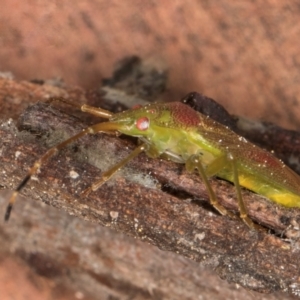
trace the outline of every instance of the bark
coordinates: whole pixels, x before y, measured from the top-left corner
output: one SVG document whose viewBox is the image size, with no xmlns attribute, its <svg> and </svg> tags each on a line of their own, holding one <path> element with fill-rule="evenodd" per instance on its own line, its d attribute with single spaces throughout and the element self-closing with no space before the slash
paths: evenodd
<svg viewBox="0 0 300 300">
<path fill-rule="evenodd" d="M 297 241 L 282 239 L 281 234 L 291 237 L 297 235 L 299 209 L 284 209 L 249 191 L 243 191 L 243 196 L 248 206 L 251 218 L 269 229 L 269 233 L 250 230 L 239 218 L 233 219 L 219 215 L 207 204 L 208 198 L 204 185 L 196 174 L 188 174 L 181 165 L 157 159 L 150 159 L 142 154 L 97 191 L 84 198 L 81 192 L 100 176 L 101 172 L 128 154 L 135 146 L 135 141 L 102 134 L 84 137 L 48 161 L 23 190 L 22 194 L 28 199 L 34 199 L 65 211 L 76 218 L 58 215 L 55 210 L 40 209 L 34 201 L 17 201 L 9 223 L 2 225 L 1 239 L 7 243 L 5 247 L 11 249 L 35 268 L 38 273 L 54 280 L 74 281 L 87 294 L 103 293 L 103 287 L 108 294 L 120 296 L 129 291 L 142 299 L 167 297 L 175 299 L 181 295 L 193 299 L 199 294 L 198 280 L 193 278 L 191 270 L 199 271 L 204 264 L 229 282 L 237 283 L 245 288 L 264 293 L 282 291 L 298 295 L 300 274 L 297 262 L 300 257 Z M 65 109 L 44 103 L 38 103 L 26 109 L 19 119 L 18 126 L 22 131 L 18 131 L 11 121 L 3 122 L 0 128 L 1 169 L 0 184 L 5 188 L 11 189 L 19 183 L 32 163 L 53 145 L 78 132 L 87 125 L 75 117 L 65 113 Z M 117 249 L 111 249 L 111 239 L 124 239 L 114 233 L 108 233 L 96 224 L 108 227 L 163 249 L 196 261 L 183 263 L 189 265 L 188 275 L 179 274 L 182 267 L 180 260 L 163 268 L 171 282 L 162 285 L 164 275 L 159 275 L 150 288 L 146 283 L 144 268 L 142 278 L 121 261 L 113 262 L 107 258 Z M 211 183 L 221 203 L 230 210 L 237 211 L 234 187 L 229 183 L 212 178 Z M 159 255 L 149 253 L 148 261 L 140 264 L 155 266 L 162 264 L 167 254 L 159 251 Z M 15 83 L 10 86 L 12 96 L 15 89 L 21 89 L 22 84 Z M 128 243 L 125 247 L 128 255 L 134 251 Z M 137 254 L 132 254 L 134 263 L 140 262 Z M 98 244 L 104 238 L 107 248 Z M 147 253 L 149 246 L 142 246 L 143 252 Z M 75 95 L 88 96 L 77 90 Z M 186 289 L 191 281 L 193 291 Z M 89 222 L 80 222 L 80 218 Z M 114 247 L 122 246 L 118 242 Z M 37 88 L 32 84 L 31 89 Z"/>
</svg>

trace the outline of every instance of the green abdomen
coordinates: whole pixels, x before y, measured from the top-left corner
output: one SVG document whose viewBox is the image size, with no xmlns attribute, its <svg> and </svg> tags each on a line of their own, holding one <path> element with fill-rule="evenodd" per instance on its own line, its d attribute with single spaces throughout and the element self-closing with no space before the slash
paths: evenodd
<svg viewBox="0 0 300 300">
<path fill-rule="evenodd" d="M 300 207 L 300 195 L 297 194 L 275 183 L 268 180 L 264 180 L 264 179 L 245 171 L 239 173 L 239 180 L 240 186 L 244 187 L 277 203 L 284 206 L 289 207 Z M 217 176 L 221 178 L 225 179 L 233 183 L 233 176 L 231 170 L 222 170 Z"/>
</svg>

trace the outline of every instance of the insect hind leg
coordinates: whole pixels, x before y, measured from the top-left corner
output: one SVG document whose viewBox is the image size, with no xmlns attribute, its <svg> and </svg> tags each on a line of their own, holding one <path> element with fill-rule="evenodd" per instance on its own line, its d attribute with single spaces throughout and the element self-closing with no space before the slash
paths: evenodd
<svg viewBox="0 0 300 300">
<path fill-rule="evenodd" d="M 215 175 L 228 165 L 231 167 L 233 175 L 233 182 L 235 186 L 239 209 L 240 217 L 246 225 L 250 228 L 259 230 L 263 229 L 258 225 L 257 225 L 249 218 L 247 209 L 243 200 L 241 192 L 241 187 L 239 183 L 238 169 L 235 160 L 233 156 L 229 154 L 229 155 L 220 157 L 215 160 L 204 169 L 204 168 L 201 162 L 201 155 L 193 155 L 187 160 L 186 165 L 187 170 L 193 172 L 196 167 L 207 189 L 209 195 L 210 203 L 223 215 L 228 215 L 231 217 L 235 217 L 232 213 L 226 210 L 218 201 L 216 195 L 211 186 L 208 180 L 208 177 Z"/>
<path fill-rule="evenodd" d="M 250 228 L 260 230 L 263 228 L 261 226 L 257 225 L 250 219 L 248 215 L 248 211 L 243 199 L 241 192 L 241 187 L 239 183 L 238 169 L 237 166 L 236 162 L 233 156 L 229 154 L 228 157 L 228 161 L 230 162 L 233 174 L 233 182 L 235 186 L 239 209 L 240 215 L 240 217 L 246 225 Z"/>
</svg>

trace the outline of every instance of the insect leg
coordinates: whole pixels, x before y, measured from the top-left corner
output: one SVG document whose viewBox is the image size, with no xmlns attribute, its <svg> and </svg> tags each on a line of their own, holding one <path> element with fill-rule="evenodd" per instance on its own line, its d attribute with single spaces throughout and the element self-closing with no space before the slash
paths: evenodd
<svg viewBox="0 0 300 300">
<path fill-rule="evenodd" d="M 118 163 L 116 164 L 108 170 L 104 172 L 99 180 L 94 183 L 82 193 L 86 197 L 90 192 L 95 191 L 100 187 L 107 181 L 118 171 L 127 164 L 127 163 L 146 149 L 146 145 L 145 144 L 141 144 L 133 151 L 126 157 Z"/>
<path fill-rule="evenodd" d="M 118 129 L 118 125 L 110 122 L 105 122 L 103 123 L 99 123 L 95 125 L 89 127 L 83 130 L 79 133 L 59 144 L 49 149 L 44 155 L 34 162 L 33 166 L 29 170 L 27 174 L 20 184 L 17 187 L 14 191 L 10 199 L 6 210 L 5 217 L 5 221 L 9 221 L 10 214 L 14 203 L 19 193 L 24 187 L 30 179 L 48 159 L 58 153 L 60 150 L 76 140 L 87 134 L 93 134 L 102 131 L 102 132 L 111 131 L 115 131 Z"/>
<path fill-rule="evenodd" d="M 253 223 L 253 221 L 249 218 L 247 209 L 243 200 L 241 192 L 241 188 L 239 183 L 238 170 L 235 159 L 234 158 L 232 155 L 228 155 L 228 158 L 232 167 L 233 175 L 233 182 L 235 186 L 238 202 L 239 210 L 241 219 L 242 219 L 247 226 L 254 229 L 258 229 L 258 230 L 262 229 L 261 227 Z"/>
<path fill-rule="evenodd" d="M 208 180 L 208 178 L 200 159 L 201 159 L 200 155 L 192 155 L 186 162 L 186 169 L 191 172 L 195 172 L 194 171 L 196 167 L 207 189 L 209 195 L 209 199 L 212 206 L 213 206 L 223 215 L 228 215 L 232 217 L 235 216 L 229 212 L 221 205 L 220 205 L 214 192 Z"/>
</svg>

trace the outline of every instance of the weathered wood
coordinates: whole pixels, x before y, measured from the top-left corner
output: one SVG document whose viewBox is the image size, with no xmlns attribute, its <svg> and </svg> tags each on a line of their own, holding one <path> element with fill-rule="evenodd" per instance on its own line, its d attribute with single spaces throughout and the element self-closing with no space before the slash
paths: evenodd
<svg viewBox="0 0 300 300">
<path fill-rule="evenodd" d="M 297 241 L 291 243 L 271 234 L 250 231 L 238 218 L 234 220 L 218 215 L 207 203 L 207 193 L 198 175 L 186 173 L 183 166 L 162 160 L 148 158 L 142 154 L 117 176 L 87 198 L 81 197 L 81 191 L 92 183 L 106 169 L 135 148 L 135 141 L 101 134 L 95 136 L 88 136 L 75 143 L 50 160 L 24 190 L 27 200 L 21 199 L 16 203 L 10 222 L 0 227 L 3 249 L 10 249 L 43 276 L 70 286 L 66 270 L 72 275 L 78 288 L 93 299 L 94 295 L 117 295 L 121 298 L 127 294 L 124 289 L 142 295 L 142 299 L 164 295 L 176 299 L 184 294 L 193 298 L 204 293 L 198 281 L 189 276 L 184 279 L 174 273 L 181 268 L 182 262 L 146 244 L 134 245 L 144 254 L 149 251 L 146 262 L 134 257 L 134 264 L 157 269 L 171 259 L 172 264 L 164 271 L 171 280 L 167 285 L 160 285 L 155 274 L 145 272 L 136 279 L 137 269 L 129 276 L 130 265 L 117 264 L 112 270 L 110 262 L 119 260 L 119 251 L 113 249 L 121 246 L 129 251 L 132 242 L 114 232 L 119 231 L 152 244 L 162 249 L 174 252 L 194 260 L 185 262 L 188 266 L 189 274 L 201 273 L 203 264 L 213 269 L 224 279 L 261 292 L 288 291 L 294 294 L 298 293 Z M 38 102 L 24 111 L 18 122 L 19 132 L 12 121 L 2 123 L 0 130 L 0 168 L 0 185 L 10 189 L 18 184 L 33 161 L 52 145 L 79 131 L 86 125 L 78 118 L 66 114 L 66 108 Z M 244 191 L 243 195 L 248 203 L 252 218 L 280 233 L 291 223 L 296 225 L 298 210 L 288 210 L 281 208 L 250 192 Z M 212 184 L 220 200 L 227 208 L 236 210 L 234 186 L 213 178 Z M 41 207 L 39 203 L 30 199 L 40 200 L 78 217 L 74 218 L 48 207 Z M 150 295 L 144 283 L 146 279 L 157 287 Z M 7 196 L 1 199 L 1 210 L 4 214 Z M 95 223 L 110 227 L 114 230 L 107 232 Z M 220 300 L 228 292 L 224 286 Z M 294 227 L 288 234 L 298 234 Z M 15 88 L 20 89 L 19 83 L 15 83 Z M 103 268 L 103 263 L 108 264 L 109 268 Z M 91 221 L 82 223 L 81 218 Z M 185 288 L 192 284 L 192 290 Z M 121 276 L 118 281 L 114 276 Z M 87 252 L 94 255 L 86 256 Z"/>
<path fill-rule="evenodd" d="M 62 208 L 71 214 L 110 227 L 146 241 L 162 249 L 175 252 L 213 267 L 223 278 L 257 291 L 268 292 L 283 289 L 294 293 L 298 286 L 296 278 L 300 276 L 297 266 L 299 253 L 295 252 L 294 245 L 270 234 L 250 231 L 239 219 L 233 220 L 219 215 L 210 208 L 203 207 L 203 201 L 191 202 L 183 199 L 194 197 L 207 201 L 207 193 L 198 176 L 187 174 L 182 166 L 164 161 L 149 159 L 142 155 L 128 166 L 122 173 L 87 198 L 81 197 L 80 192 L 100 176 L 99 167 L 102 171 L 128 153 L 135 146 L 131 143 L 109 135 L 98 135 L 84 138 L 73 146 L 58 155 L 42 168 L 37 180 L 32 180 L 24 192 L 25 196 L 40 200 L 58 208 Z M 40 133 L 42 137 L 17 132 L 7 124 L 1 127 L 1 162 L 2 169 L 1 184 L 7 187 L 14 185 L 25 175 L 24 170 L 52 144 L 80 130 L 84 125 L 77 120 L 44 103 L 39 103 L 26 110 L 20 119 L 19 126 L 24 127 L 36 134 Z M 251 216 L 261 223 L 279 231 L 284 229 L 288 220 L 297 220 L 298 210 L 288 210 L 278 207 L 250 192 L 244 192 L 243 195 L 250 209 Z M 231 184 L 212 179 L 212 184 L 223 204 L 229 208 L 236 208 L 234 188 Z M 18 217 L 14 215 L 12 222 Z M 160 185 L 165 187 L 162 191 Z"/>
</svg>

